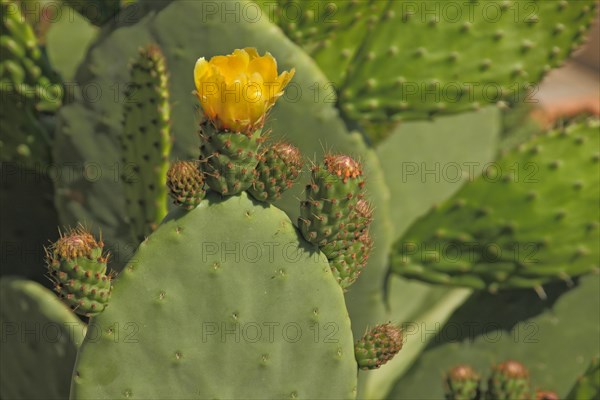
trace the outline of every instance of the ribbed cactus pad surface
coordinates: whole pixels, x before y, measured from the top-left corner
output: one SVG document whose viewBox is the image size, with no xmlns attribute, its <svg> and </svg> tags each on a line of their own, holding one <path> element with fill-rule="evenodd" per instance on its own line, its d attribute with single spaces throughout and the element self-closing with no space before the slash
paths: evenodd
<svg viewBox="0 0 600 400">
<path fill-rule="evenodd" d="M 71 396 L 75 399 L 137 398 L 141 399 L 236 398 L 254 399 L 277 398 L 338 399 L 355 397 L 356 369 L 350 325 L 341 289 L 333 277 L 324 256 L 302 239 L 287 216 L 280 210 L 254 202 L 244 193 L 221 201 L 220 196 L 210 196 L 191 212 L 178 210 L 169 214 L 162 225 L 142 244 L 131 262 L 115 281 L 111 303 L 104 313 L 92 320 L 90 330 L 97 332 L 97 337 L 87 336 L 78 357 Z"/>
<path fill-rule="evenodd" d="M 489 165 L 480 177 L 468 183 L 452 198 L 442 204 L 412 226 L 402 239 L 396 242 L 391 259 L 392 271 L 403 276 L 446 285 L 454 285 L 493 290 L 501 289 L 535 287 L 557 280 L 570 282 L 571 278 L 598 269 L 599 213 L 600 184 L 598 172 L 600 135 L 597 121 L 591 121 L 548 132 L 508 152 L 495 163 Z"/>
<path fill-rule="evenodd" d="M 0 357 L 0 396 L 4 399 L 37 399 L 41 400 L 54 399 L 65 399 L 69 397 L 71 377 L 78 347 L 81 343 L 85 334 L 85 325 L 49 290 L 37 283 L 20 278 L 5 277 L 0 280 L 0 322 L 2 333 L 2 349 Z"/>
</svg>

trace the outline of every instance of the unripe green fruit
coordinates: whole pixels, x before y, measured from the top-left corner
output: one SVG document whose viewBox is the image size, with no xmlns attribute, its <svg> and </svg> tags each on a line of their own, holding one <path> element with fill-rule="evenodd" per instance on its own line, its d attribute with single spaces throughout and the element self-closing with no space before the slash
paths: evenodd
<svg viewBox="0 0 600 400">
<path fill-rule="evenodd" d="M 364 336 L 355 344 L 355 355 L 359 368 L 364 369 L 376 369 L 390 360 L 401 350 L 403 343 L 402 331 L 397 327 L 388 323 L 386 324 L 378 325 L 366 332 Z"/>
<path fill-rule="evenodd" d="M 204 188 L 204 179 L 202 173 L 199 171 L 197 162 L 191 161 L 177 161 L 171 165 L 167 173 L 167 184 L 170 190 L 170 195 L 176 205 L 180 206 L 188 210 L 195 208 L 202 200 L 205 196 L 206 192 Z"/>
<path fill-rule="evenodd" d="M 301 215 L 298 221 L 299 227 L 306 240 L 316 245 L 323 246 L 334 239 L 343 239 L 338 234 L 345 234 L 345 229 L 356 206 L 358 201 L 364 197 L 363 189 L 365 182 L 363 177 L 361 164 L 347 155 L 326 155 L 323 164 L 312 168 L 312 181 L 306 188 L 307 199 L 301 205 Z"/>
<path fill-rule="evenodd" d="M 481 397 L 481 389 L 480 391 L 481 380 L 479 374 L 467 365 L 458 365 L 449 370 L 445 377 L 445 396 L 446 400 L 479 400 Z"/>
<path fill-rule="evenodd" d="M 200 125 L 201 130 L 200 135 L 201 142 L 200 151 L 200 168 L 210 189 L 223 195 L 234 195 L 246 190 L 251 186 L 254 179 L 254 171 L 258 164 L 260 156 L 259 151 L 264 139 L 261 135 L 261 129 L 249 133 L 236 132 L 218 132 L 210 122 L 205 122 Z"/>
<path fill-rule="evenodd" d="M 260 156 L 260 160 L 254 172 L 255 176 L 252 185 L 248 188 L 248 192 L 257 200 L 271 202 L 280 198 L 282 193 L 291 187 L 298 178 L 303 166 L 303 162 L 301 154 L 298 148 L 286 142 L 277 142 L 265 150 Z"/>
<path fill-rule="evenodd" d="M 513 360 L 508 360 L 493 367 L 492 374 L 488 381 L 488 389 L 486 395 L 486 400 L 528 400 L 530 396 L 530 389 L 529 372 L 523 364 Z"/>
<path fill-rule="evenodd" d="M 69 230 L 66 234 L 62 234 L 58 241 L 46 249 L 47 261 L 50 276 L 55 285 L 55 290 L 64 301 L 78 314 L 86 316 L 93 316 L 103 311 L 107 305 L 111 294 L 111 275 L 107 273 L 107 265 L 108 255 L 103 255 L 103 241 L 98 241 L 87 231 L 82 227 Z"/>
<path fill-rule="evenodd" d="M 366 265 L 373 246 L 373 242 L 368 233 L 364 232 L 358 239 L 352 241 L 348 248 L 341 252 L 336 257 L 329 259 L 329 264 L 334 275 L 341 287 L 345 290 L 357 280 L 363 269 Z"/>
</svg>

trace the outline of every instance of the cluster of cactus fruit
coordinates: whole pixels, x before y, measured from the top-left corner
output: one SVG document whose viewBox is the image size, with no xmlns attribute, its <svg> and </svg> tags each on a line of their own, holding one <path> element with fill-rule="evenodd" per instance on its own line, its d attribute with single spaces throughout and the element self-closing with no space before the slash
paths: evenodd
<svg viewBox="0 0 600 400">
<path fill-rule="evenodd" d="M 508 360 L 494 366 L 487 382 L 487 390 L 482 389 L 481 376 L 471 367 L 467 365 L 458 365 L 449 370 L 444 379 L 446 400 L 559 400 L 559 396 L 555 393 L 550 391 L 538 390 L 532 393 L 529 372 L 526 367 L 518 361 Z"/>
</svg>

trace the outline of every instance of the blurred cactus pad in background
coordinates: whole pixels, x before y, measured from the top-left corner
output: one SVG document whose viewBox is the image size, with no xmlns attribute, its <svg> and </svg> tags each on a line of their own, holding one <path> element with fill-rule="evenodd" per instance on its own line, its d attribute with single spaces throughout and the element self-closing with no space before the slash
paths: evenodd
<svg viewBox="0 0 600 400">
<path fill-rule="evenodd" d="M 1 248 L 0 271 L 0 397 L 4 399 L 284 399 L 594 400 L 600 395 L 600 119 L 598 66 L 588 65 L 598 51 L 597 0 L 440 1 L 374 0 L 155 0 L 1 0 L 0 75 Z M 558 80 L 562 86 L 553 91 L 546 88 Z M 559 102 L 565 90 L 572 100 Z"/>
</svg>

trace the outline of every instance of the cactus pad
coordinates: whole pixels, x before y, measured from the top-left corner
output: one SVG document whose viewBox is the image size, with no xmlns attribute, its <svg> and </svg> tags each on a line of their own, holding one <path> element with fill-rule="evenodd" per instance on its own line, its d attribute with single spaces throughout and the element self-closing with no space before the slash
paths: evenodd
<svg viewBox="0 0 600 400">
<path fill-rule="evenodd" d="M 342 292 L 332 276 L 324 256 L 302 239 L 287 216 L 277 208 L 258 205 L 244 193 L 223 199 L 212 193 L 196 208 L 188 212 L 176 209 L 166 217 L 165 221 L 139 248 L 132 261 L 116 280 L 110 307 L 90 323 L 101 334 L 94 340 L 89 335 L 80 349 L 71 394 L 72 399 L 154 398 L 169 399 L 192 398 L 308 398 L 355 398 L 356 370 L 350 325 Z"/>
<path fill-rule="evenodd" d="M 359 368 L 364 369 L 375 369 L 379 368 L 390 360 L 401 350 L 403 342 L 402 333 L 400 329 L 388 323 L 388 324 L 379 325 L 367 331 L 363 337 L 355 343 L 355 355 Z"/>
<path fill-rule="evenodd" d="M 514 99 L 524 93 L 524 89 L 540 81 L 549 70 L 558 66 L 580 44 L 595 15 L 596 1 L 543 1 L 529 2 L 488 0 L 453 3 L 442 1 L 414 2 L 401 0 L 339 1 L 308 3 L 297 0 L 280 0 L 276 2 L 261 0 L 263 7 L 288 36 L 307 50 L 338 89 L 340 107 L 346 116 L 367 126 L 373 122 L 386 123 L 391 119 L 423 119 L 435 114 L 449 114 L 477 108 L 482 104 Z"/>
<path fill-rule="evenodd" d="M 127 214 L 134 241 L 141 241 L 154 230 L 167 213 L 167 199 L 166 176 L 168 165 L 168 159 L 171 149 L 170 124 L 170 110 L 165 61 L 160 49 L 154 45 L 149 45 L 140 50 L 138 56 L 130 67 L 130 80 L 125 97 L 123 134 L 121 138 L 123 150 L 123 170 L 122 179 L 124 186 Z"/>
<path fill-rule="evenodd" d="M 170 190 L 170 194 L 175 204 L 180 206 L 189 210 L 197 206 L 205 196 L 206 192 L 204 186 L 204 179 L 202 174 L 199 170 L 197 162 L 187 161 L 177 161 L 171 165 L 167 173 L 167 184 Z"/>
<path fill-rule="evenodd" d="M 95 25 L 100 26 L 106 23 L 120 11 L 122 0 L 65 0 L 65 3 L 83 16 L 88 20 Z"/>
<path fill-rule="evenodd" d="M 294 146 L 285 142 L 278 142 L 269 146 L 260 156 L 259 162 L 254 172 L 255 176 L 252 185 L 248 188 L 248 192 L 255 198 L 260 201 L 272 202 L 281 198 L 281 194 L 286 190 L 290 188 L 298 178 L 304 165 L 300 151 Z"/>
<path fill-rule="evenodd" d="M 410 228 L 402 240 L 397 242 L 391 260 L 392 271 L 403 276 L 441 284 L 473 287 L 478 289 L 535 288 L 552 281 L 564 280 L 570 283 L 570 278 L 598 269 L 599 212 L 597 208 L 600 186 L 598 172 L 598 121 L 588 121 L 550 132 L 535 138 L 502 156 L 498 162 L 490 165 L 482 175 L 464 186 L 455 196 L 436 208 Z"/>
<path fill-rule="evenodd" d="M 102 241 L 98 241 L 87 231 L 80 226 L 61 235 L 60 239 L 47 249 L 47 262 L 50 277 L 54 283 L 56 292 L 78 314 L 88 316 L 96 315 L 104 310 L 108 303 L 111 293 L 111 275 L 106 273 L 108 256 L 102 252 L 104 245 Z"/>
<path fill-rule="evenodd" d="M 39 284 L 24 279 L 12 277 L 3 277 L 0 281 L 0 323 L 2 331 L 2 350 L 0 360 L 0 396 L 4 399 L 18 399 L 61 400 L 69 397 L 70 382 L 78 348 L 85 334 L 85 325 L 50 291 Z"/>
<path fill-rule="evenodd" d="M 592 399 L 596 399 L 600 397 L 600 358 L 595 357 L 591 362 L 587 370 L 577 381 L 575 385 L 568 394 L 567 399 L 569 400 Z"/>
</svg>

